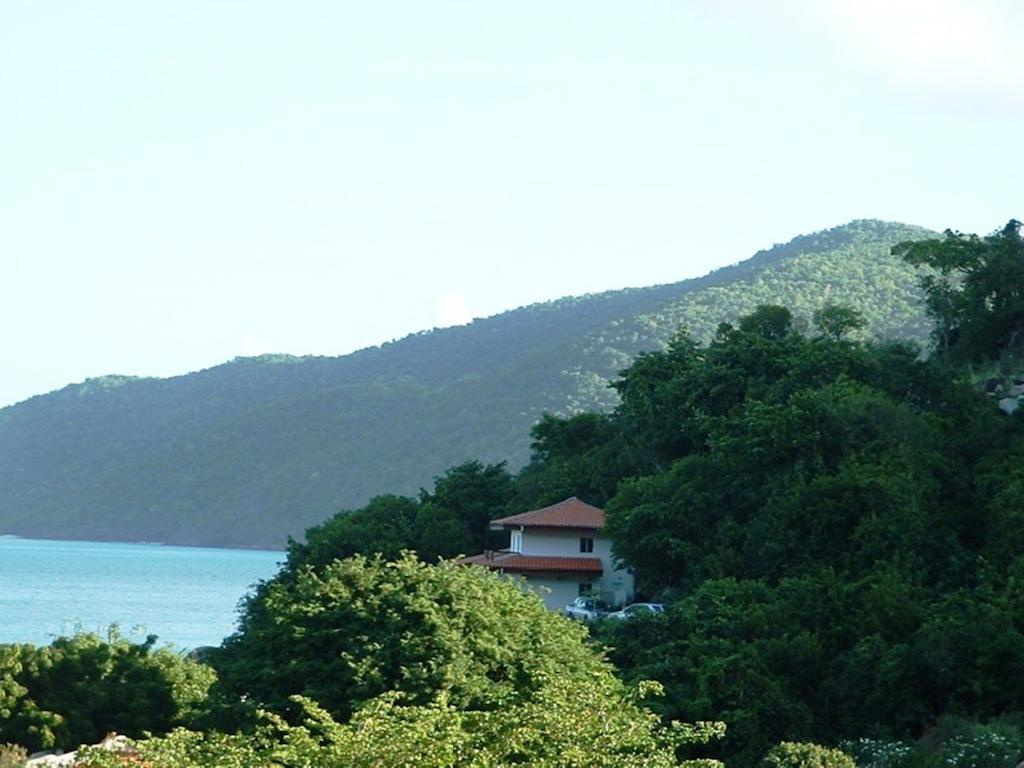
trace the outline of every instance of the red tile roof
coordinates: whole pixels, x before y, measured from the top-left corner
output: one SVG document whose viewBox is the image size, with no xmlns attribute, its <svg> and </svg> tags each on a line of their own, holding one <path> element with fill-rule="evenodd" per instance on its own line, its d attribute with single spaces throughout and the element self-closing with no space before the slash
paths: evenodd
<svg viewBox="0 0 1024 768">
<path fill-rule="evenodd" d="M 518 553 L 501 551 L 465 557 L 458 561 L 462 564 L 479 565 L 508 572 L 555 572 L 599 574 L 603 572 L 601 559 L 593 557 L 570 557 L 525 555 Z"/>
<path fill-rule="evenodd" d="M 515 528 L 522 527 L 586 529 L 599 530 L 604 526 L 605 514 L 603 510 L 588 504 L 574 496 L 559 503 L 536 510 L 491 521 L 491 528 Z"/>
</svg>

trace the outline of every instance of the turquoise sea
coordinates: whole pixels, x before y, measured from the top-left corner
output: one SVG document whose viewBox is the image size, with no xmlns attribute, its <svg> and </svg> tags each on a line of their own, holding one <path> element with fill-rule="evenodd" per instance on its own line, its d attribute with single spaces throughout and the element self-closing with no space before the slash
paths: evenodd
<svg viewBox="0 0 1024 768">
<path fill-rule="evenodd" d="M 115 623 L 123 635 L 140 642 L 148 634 L 158 634 L 160 645 L 168 643 L 180 649 L 217 644 L 234 629 L 238 601 L 255 582 L 273 575 L 285 556 L 283 552 L 185 547 L 155 545 L 36 540 L 0 536 L 0 643 L 17 642 L 48 644 L 54 637 L 80 630 L 104 633 Z"/>
</svg>

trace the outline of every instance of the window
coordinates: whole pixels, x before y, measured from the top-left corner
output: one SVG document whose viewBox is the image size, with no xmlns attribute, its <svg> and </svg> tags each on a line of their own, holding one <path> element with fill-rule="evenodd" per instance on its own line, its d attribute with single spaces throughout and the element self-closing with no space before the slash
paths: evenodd
<svg viewBox="0 0 1024 768">
<path fill-rule="evenodd" d="M 594 538 L 580 538 L 580 553 L 592 553 L 594 548 Z"/>
<path fill-rule="evenodd" d="M 578 583 L 578 595 L 582 596 L 588 594 L 592 591 L 592 583 Z"/>
<path fill-rule="evenodd" d="M 512 531 L 510 539 L 510 549 L 512 552 L 521 553 L 522 549 L 522 531 Z"/>
</svg>

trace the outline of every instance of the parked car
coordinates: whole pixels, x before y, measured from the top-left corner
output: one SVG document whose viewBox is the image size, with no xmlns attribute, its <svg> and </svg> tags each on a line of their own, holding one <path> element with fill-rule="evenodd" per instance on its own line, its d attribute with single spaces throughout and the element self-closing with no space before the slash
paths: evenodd
<svg viewBox="0 0 1024 768">
<path fill-rule="evenodd" d="M 618 611 L 607 614 L 608 619 L 623 620 L 635 617 L 641 615 L 659 615 L 664 614 L 665 610 L 664 605 L 659 603 L 634 603 L 627 606 Z"/>
<path fill-rule="evenodd" d="M 591 623 L 603 617 L 607 614 L 607 605 L 601 600 L 595 598 L 582 596 L 574 599 L 574 601 L 565 607 L 564 612 L 568 618 L 582 621 L 587 623 Z"/>
</svg>

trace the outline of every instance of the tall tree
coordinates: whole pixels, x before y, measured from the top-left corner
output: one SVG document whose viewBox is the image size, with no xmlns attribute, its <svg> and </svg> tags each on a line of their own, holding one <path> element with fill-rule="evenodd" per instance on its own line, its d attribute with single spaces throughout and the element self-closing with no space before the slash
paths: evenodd
<svg viewBox="0 0 1024 768">
<path fill-rule="evenodd" d="M 920 283 L 926 294 L 926 308 L 935 323 L 933 336 L 938 354 L 947 357 L 953 362 L 973 362 L 996 358 L 1004 351 L 1017 348 L 1024 340 L 1024 243 L 1021 237 L 1021 222 L 1012 219 L 1002 229 L 984 237 L 947 230 L 943 238 L 900 243 L 892 251 L 915 266 L 930 268 L 930 272 L 921 277 Z"/>
<path fill-rule="evenodd" d="M 813 313 L 812 319 L 815 326 L 822 334 L 836 340 L 840 340 L 848 334 L 866 327 L 867 322 L 862 313 L 849 307 L 841 305 L 828 304 Z"/>
<path fill-rule="evenodd" d="M 674 748 L 695 733 L 685 728 L 666 728 L 637 702 L 636 694 L 620 682 L 601 653 L 587 642 L 587 629 L 547 610 L 542 601 L 517 583 L 481 568 L 460 566 L 450 561 L 428 566 L 409 554 L 393 561 L 361 557 L 335 561 L 322 568 L 304 567 L 294 579 L 278 579 L 269 585 L 258 611 L 243 611 L 240 629 L 214 656 L 222 695 L 286 714 L 293 709 L 296 694 L 313 700 L 338 722 L 355 724 L 357 734 L 377 739 L 372 749 L 406 750 L 412 738 L 417 750 L 433 749 L 447 738 L 453 758 L 411 763 L 405 758 L 364 764 L 612 766 L 676 765 Z M 317 759 L 314 764 L 348 764 L 358 743 L 349 745 L 332 760 Z M 432 738 L 416 730 L 438 730 Z"/>
</svg>

